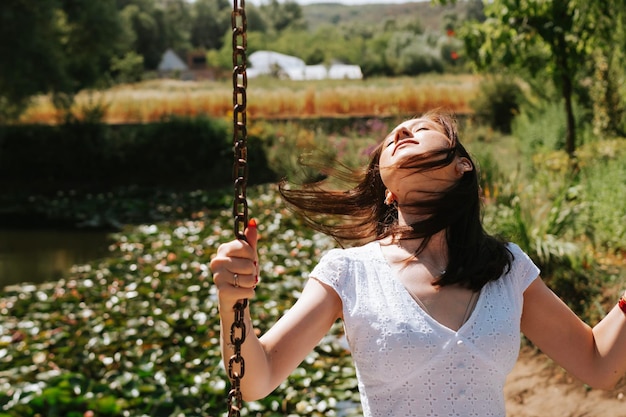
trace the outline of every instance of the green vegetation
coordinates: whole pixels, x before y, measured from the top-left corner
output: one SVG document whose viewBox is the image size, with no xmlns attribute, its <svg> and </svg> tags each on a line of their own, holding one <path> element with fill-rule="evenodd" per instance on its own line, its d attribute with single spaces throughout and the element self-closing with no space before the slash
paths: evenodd
<svg viewBox="0 0 626 417">
<path fill-rule="evenodd" d="M 217 305 L 207 264 L 218 242 L 232 237 L 231 210 L 206 209 L 184 220 L 130 227 L 115 235 L 109 258 L 91 264 L 76 266 L 67 279 L 38 287 L 27 285 L 5 290 L 1 300 L 0 371 L 0 405 L 4 416 L 81 416 L 88 412 L 95 416 L 217 416 L 223 412 L 227 379 L 220 363 Z M 262 251 L 263 285 L 253 306 L 258 328 L 264 330 L 289 306 L 303 284 L 303 274 L 312 267 L 314 261 L 332 242 L 305 229 L 283 209 L 277 207 L 276 195 L 271 187 L 251 188 L 251 209 L 262 224 L 260 229 L 265 237 Z M 323 412 L 359 398 L 355 388 L 354 371 L 337 327 L 280 390 L 263 401 L 249 407 L 269 414 L 328 415 Z M 280 242 L 278 247 L 270 248 L 274 242 Z"/>
<path fill-rule="evenodd" d="M 207 265 L 218 244 L 233 238 L 230 190 L 197 191 L 156 195 L 158 215 L 133 226 L 129 224 L 113 236 L 108 257 L 74 268 L 62 281 L 36 286 L 27 284 L 6 289 L 0 301 L 0 406 L 3 417 L 56 416 L 223 416 L 228 382 L 220 361 L 216 296 Z M 581 146 L 578 153 L 578 172 L 571 172 L 568 154 L 556 147 L 565 125 L 562 112 L 546 107 L 543 111 L 523 106 L 508 136 L 468 118 L 461 121 L 461 135 L 480 164 L 485 200 L 485 221 L 489 230 L 519 243 L 542 269 L 544 278 L 583 318 L 595 323 L 613 303 L 625 273 L 626 212 L 615 202 L 626 201 L 626 140 L 596 138 Z M 251 305 L 258 331 L 266 330 L 294 301 L 311 269 L 324 251 L 336 245 L 330 238 L 312 232 L 283 207 L 272 184 L 249 187 L 250 214 L 258 219 L 262 238 L 259 247 L 262 282 Z M 338 323 L 320 345 L 273 394 L 261 401 L 246 404 L 246 415 L 350 416 L 359 414 L 355 373 Z M 297 154 L 318 155 L 322 164 L 337 159 L 352 167 L 361 166 L 368 152 L 396 120 L 358 120 L 348 125 L 330 121 L 323 125 L 311 121 L 259 122 L 251 134 L 262 143 L 269 164 L 291 179 L 306 181 L 321 174 L 314 170 L 302 172 L 297 162 Z M 63 211 L 77 210 L 81 203 L 64 194 L 56 199 L 66 201 Z M 117 204 L 115 210 L 136 210 L 136 205 Z M 560 130 L 542 128 L 558 124 Z"/>
<path fill-rule="evenodd" d="M 580 121 L 593 124 L 595 134 L 606 133 L 624 136 L 624 70 L 621 64 L 626 46 L 626 9 L 624 0 L 614 0 L 592 3 L 581 0 L 556 1 L 502 0 L 488 2 L 443 0 L 402 4 L 382 4 L 351 7 L 334 4 L 301 6 L 291 1 L 282 3 L 272 0 L 258 6 L 247 4 L 248 53 L 268 49 L 296 56 L 311 64 L 329 64 L 336 61 L 360 65 L 366 77 L 409 76 L 436 73 L 466 74 L 473 70 L 519 79 L 542 101 L 559 102 L 566 116 L 564 148 L 572 158 L 582 141 L 577 131 Z M 0 15 L 0 36 L 20 42 L 0 51 L 10 65 L 0 67 L 0 120 L 14 121 L 42 97 L 47 97 L 57 110 L 52 117 L 28 119 L 46 123 L 72 121 L 76 119 L 105 120 L 108 109 L 118 103 L 94 92 L 121 83 L 129 83 L 154 78 L 159 60 L 166 49 L 171 48 L 183 58 L 200 57 L 216 77 L 228 80 L 232 69 L 232 36 L 229 19 L 232 5 L 227 0 L 167 1 L 145 0 L 103 1 L 85 8 L 64 0 L 39 0 L 36 14 L 30 13 L 28 2 L 10 0 L 2 7 L 6 12 Z M 188 97 L 183 99 L 188 105 L 171 109 L 160 102 L 146 113 L 135 109 L 121 109 L 122 117 L 113 118 L 114 122 L 144 122 L 168 115 L 223 114 L 206 111 L 204 102 L 214 102 L 206 97 L 199 100 Z M 294 101 L 301 103 L 294 114 L 310 114 L 327 99 L 312 95 Z M 359 108 L 359 114 L 380 115 L 374 104 L 365 100 L 367 105 Z M 332 105 L 334 115 L 355 111 Z M 584 113 L 576 114 L 577 105 L 585 109 Z M 84 95 L 77 104 L 76 94 Z"/>
<path fill-rule="evenodd" d="M 44 123 L 52 126 L 5 124 L 0 130 L 2 214 L 12 210 L 31 220 L 43 217 L 82 227 L 115 227 L 109 257 L 74 267 L 63 280 L 39 286 L 26 284 L 6 289 L 0 300 L 0 417 L 215 416 L 224 414 L 228 382 L 219 357 L 216 295 L 207 265 L 218 244 L 232 238 L 231 187 L 222 188 L 231 175 L 230 136 L 225 121 L 232 117 L 232 90 L 223 80 L 201 82 L 151 81 L 162 53 L 169 46 L 181 54 L 199 52 L 231 82 L 230 6 L 226 0 L 126 0 L 90 2 L 43 0 L 5 0 L 0 17 L 0 37 L 16 41 L 0 47 L 8 65 L 0 65 L 0 121 Z M 337 5 L 300 6 L 273 0 L 260 7 L 248 5 L 249 52 L 266 48 L 298 56 L 310 64 L 342 62 L 362 65 L 367 81 L 326 80 L 307 84 L 262 77 L 249 85 L 249 139 L 251 160 L 250 213 L 257 218 L 263 239 L 259 246 L 262 281 L 251 307 L 259 330 L 264 331 L 293 303 L 314 263 L 334 242 L 309 230 L 283 208 L 272 183 L 279 176 L 306 183 L 327 176 L 325 167 L 337 160 L 351 167 L 361 166 L 371 148 L 399 120 L 440 105 L 461 113 L 461 136 L 480 164 L 487 230 L 517 242 L 541 268 L 545 281 L 582 317 L 593 324 L 613 305 L 626 273 L 626 142 L 623 56 L 626 48 L 624 0 L 512 1 L 445 1 L 351 8 Z M 246 404 L 246 415 L 351 416 L 360 412 L 354 372 L 339 324 L 279 389 L 262 401 Z M 78 188 L 75 178 L 90 184 Z M 120 126 L 130 122 L 146 125 Z"/>
<path fill-rule="evenodd" d="M 626 46 L 626 2 L 622 0 L 611 0 L 600 3 L 591 3 L 584 0 L 552 1 L 516 0 L 497 0 L 484 3 L 484 21 L 466 21 L 460 32 L 469 61 L 479 70 L 500 73 L 504 71 L 523 76 L 535 89 L 535 93 L 545 98 L 549 97 L 547 86 L 551 85 L 557 93 L 552 95 L 552 100 L 561 99 L 566 117 L 566 131 L 564 148 L 572 158 L 578 145 L 575 112 L 576 101 L 594 109 L 594 121 L 607 131 L 624 133 L 623 101 L 618 99 L 624 74 L 621 64 Z M 432 0 L 439 4 L 456 3 L 456 0 Z"/>
<path fill-rule="evenodd" d="M 184 0 L 104 0 L 88 6 L 65 0 L 7 0 L 0 15 L 0 37 L 18 42 L 0 48 L 4 60 L 12 64 L 0 66 L 0 121 L 14 121 L 40 96 L 49 96 L 56 109 L 60 110 L 59 121 L 72 121 L 84 109 L 76 108 L 75 97 L 78 93 L 88 94 L 122 83 L 131 83 L 156 77 L 159 62 L 167 49 L 172 49 L 185 61 L 197 56 L 215 76 L 229 80 L 232 69 L 232 55 L 231 2 L 224 0 L 198 0 L 191 2 Z M 379 5 L 354 8 L 346 15 L 336 13 L 330 4 L 326 10 L 318 6 L 302 7 L 293 2 L 280 3 L 274 0 L 257 7 L 251 3 L 246 5 L 248 28 L 248 54 L 264 48 L 298 56 L 310 64 L 329 64 L 336 61 L 360 65 L 367 76 L 410 75 L 461 69 L 461 41 L 445 33 L 445 27 L 423 27 L 436 21 L 448 26 L 454 21 L 463 21 L 468 14 L 466 6 L 434 7 L 421 3 L 383 7 Z M 379 19 L 384 8 L 384 20 Z"/>
</svg>

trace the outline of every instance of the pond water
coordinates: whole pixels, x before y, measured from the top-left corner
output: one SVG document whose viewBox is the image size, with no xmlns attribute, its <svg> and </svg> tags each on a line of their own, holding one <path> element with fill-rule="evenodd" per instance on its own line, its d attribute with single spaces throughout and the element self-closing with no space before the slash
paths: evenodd
<svg viewBox="0 0 626 417">
<path fill-rule="evenodd" d="M 104 231 L 68 230 L 0 230 L 0 291 L 9 285 L 24 283 L 40 283 L 59 280 L 65 276 L 73 265 L 85 263 L 106 256 L 110 242 L 109 233 Z"/>
</svg>

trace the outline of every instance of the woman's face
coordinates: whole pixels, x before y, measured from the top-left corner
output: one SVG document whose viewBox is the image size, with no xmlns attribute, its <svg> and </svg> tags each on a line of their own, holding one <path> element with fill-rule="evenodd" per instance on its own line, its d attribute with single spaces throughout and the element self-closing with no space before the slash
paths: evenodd
<svg viewBox="0 0 626 417">
<path fill-rule="evenodd" d="M 419 192 L 433 192 L 444 191 L 459 178 L 455 162 L 443 167 L 424 171 L 417 170 L 413 168 L 401 168 L 411 158 L 433 152 L 454 147 L 453 141 L 446 135 L 442 126 L 428 119 L 418 118 L 403 122 L 395 128 L 383 141 L 379 162 L 381 180 L 399 203 L 407 202 L 411 198 L 419 198 Z"/>
</svg>

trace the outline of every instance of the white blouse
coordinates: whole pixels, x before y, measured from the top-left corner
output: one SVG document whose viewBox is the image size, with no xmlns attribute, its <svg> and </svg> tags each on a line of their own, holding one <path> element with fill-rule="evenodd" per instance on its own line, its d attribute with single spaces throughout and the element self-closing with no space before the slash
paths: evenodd
<svg viewBox="0 0 626 417">
<path fill-rule="evenodd" d="M 515 244 L 507 244 L 514 258 L 510 272 L 486 284 L 481 291 L 475 308 L 470 317 L 457 332 L 436 321 L 418 305 L 398 279 L 383 255 L 379 242 L 373 242 L 360 247 L 345 249 L 334 249 L 325 254 L 311 273 L 312 277 L 332 287 L 342 299 L 344 327 L 355 365 L 364 415 L 382 417 L 418 416 L 423 417 L 450 417 L 454 416 L 505 417 L 505 407 L 503 391 L 505 380 L 517 360 L 520 346 L 520 322 L 523 304 L 523 292 L 539 274 L 539 270 L 525 253 Z"/>
</svg>

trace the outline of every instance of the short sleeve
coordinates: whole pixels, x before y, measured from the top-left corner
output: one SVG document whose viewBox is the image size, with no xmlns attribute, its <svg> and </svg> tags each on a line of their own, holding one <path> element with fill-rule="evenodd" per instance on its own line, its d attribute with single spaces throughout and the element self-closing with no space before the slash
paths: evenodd
<svg viewBox="0 0 626 417">
<path fill-rule="evenodd" d="M 341 296 L 344 281 L 348 267 L 348 259 L 345 255 L 343 249 L 333 249 L 323 255 L 319 262 L 314 268 L 309 276 L 331 287 Z"/>
<path fill-rule="evenodd" d="M 513 260 L 509 274 L 512 274 L 513 278 L 518 290 L 523 293 L 540 274 L 540 270 L 531 259 L 517 244 L 509 243 L 507 247 L 513 256 Z"/>
</svg>

